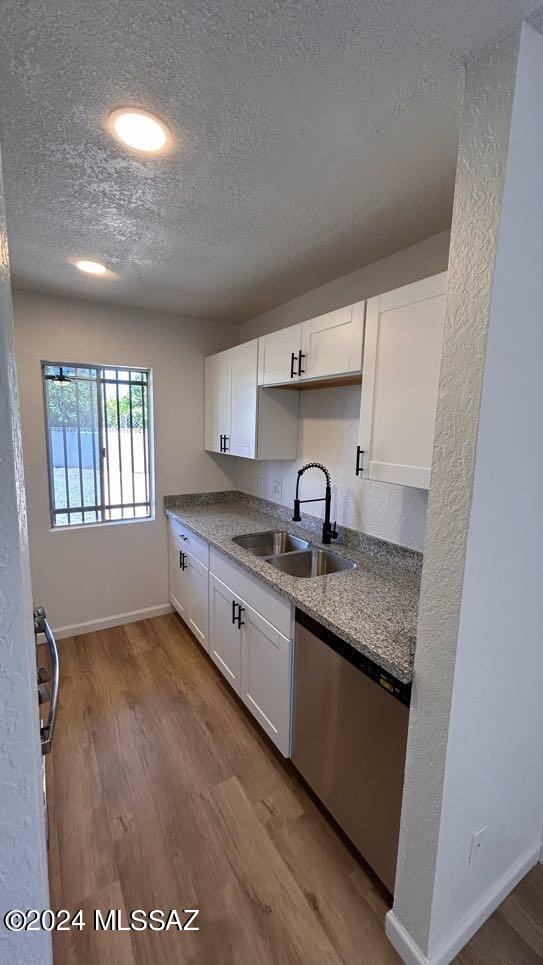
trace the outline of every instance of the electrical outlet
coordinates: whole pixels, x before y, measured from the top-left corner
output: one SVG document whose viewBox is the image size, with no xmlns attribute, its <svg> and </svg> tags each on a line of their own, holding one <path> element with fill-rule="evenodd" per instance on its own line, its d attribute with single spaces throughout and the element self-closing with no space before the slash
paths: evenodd
<svg viewBox="0 0 543 965">
<path fill-rule="evenodd" d="M 469 857 L 468 862 L 469 867 L 472 867 L 477 864 L 480 859 L 484 838 L 488 829 L 488 825 L 486 825 L 472 835 Z"/>
<path fill-rule="evenodd" d="M 271 486 L 271 494 L 272 498 L 277 500 L 281 500 L 282 496 L 282 483 L 279 481 L 272 481 Z"/>
<path fill-rule="evenodd" d="M 263 483 L 262 477 L 258 476 L 256 478 L 256 495 L 261 495 L 262 493 L 262 481 Z"/>
</svg>

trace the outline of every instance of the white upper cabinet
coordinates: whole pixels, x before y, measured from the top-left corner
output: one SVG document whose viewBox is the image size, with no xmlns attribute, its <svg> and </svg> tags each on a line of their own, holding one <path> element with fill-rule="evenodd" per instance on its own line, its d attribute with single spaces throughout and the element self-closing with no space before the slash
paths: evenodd
<svg viewBox="0 0 543 965">
<path fill-rule="evenodd" d="M 259 338 L 258 343 L 259 356 L 258 375 L 258 385 L 263 386 L 298 381 L 299 368 L 302 349 L 302 324 L 300 323 Z"/>
<path fill-rule="evenodd" d="M 229 431 L 227 435 L 226 451 L 233 455 L 249 458 L 256 458 L 257 395 L 258 339 L 240 345 L 228 351 L 228 397 Z"/>
<path fill-rule="evenodd" d="M 364 330 L 365 302 L 363 301 L 305 321 L 302 326 L 302 344 L 301 369 L 299 373 L 304 380 L 336 377 L 362 371 L 362 361 Z"/>
<path fill-rule="evenodd" d="M 364 331 L 365 302 L 362 301 L 308 320 L 259 338 L 259 370 L 258 381 L 260 386 L 302 382 L 338 377 L 361 372 Z"/>
<path fill-rule="evenodd" d="M 258 387 L 258 340 L 254 339 L 205 360 L 205 377 L 204 446 L 208 451 L 225 453 L 252 459 L 293 459 L 297 457 L 298 437 L 298 391 Z"/>
<path fill-rule="evenodd" d="M 362 382 L 360 426 L 356 470 L 364 478 L 428 489 L 430 481 L 441 358 L 447 276 L 446 272 L 370 299 L 367 304 Z"/>
<path fill-rule="evenodd" d="M 204 419 L 205 427 L 205 437 L 204 446 L 206 450 L 214 452 L 224 451 L 224 439 L 228 432 L 227 389 L 228 359 L 228 351 L 223 351 L 205 359 L 204 379 L 205 383 Z"/>
</svg>

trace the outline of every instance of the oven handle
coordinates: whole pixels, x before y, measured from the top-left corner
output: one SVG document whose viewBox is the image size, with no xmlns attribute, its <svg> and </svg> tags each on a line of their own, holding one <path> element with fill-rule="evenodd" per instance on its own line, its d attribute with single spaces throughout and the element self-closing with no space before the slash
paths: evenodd
<svg viewBox="0 0 543 965">
<path fill-rule="evenodd" d="M 42 754 L 48 754 L 51 750 L 57 711 L 60 676 L 59 657 L 57 644 L 42 607 L 34 609 L 34 623 L 36 632 L 45 635 L 51 658 L 52 677 L 48 716 L 45 725 L 41 727 L 40 732 Z"/>
</svg>

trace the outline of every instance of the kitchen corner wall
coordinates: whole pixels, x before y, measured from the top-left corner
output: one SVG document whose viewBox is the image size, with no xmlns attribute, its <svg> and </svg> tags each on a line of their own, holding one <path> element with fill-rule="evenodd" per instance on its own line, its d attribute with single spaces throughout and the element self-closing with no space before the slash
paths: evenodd
<svg viewBox="0 0 543 965">
<path fill-rule="evenodd" d="M 231 486 L 224 464 L 203 451 L 203 357 L 239 342 L 239 327 L 157 312 L 138 310 L 43 294 L 15 291 L 14 296 L 15 337 L 20 390 L 23 445 L 33 594 L 35 603 L 45 606 L 53 626 L 65 635 L 74 627 L 81 631 L 86 623 L 106 622 L 120 614 L 148 616 L 168 607 L 167 550 L 166 522 L 162 509 L 164 494 L 227 488 Z M 151 367 L 154 381 L 154 437 L 156 476 L 156 519 L 52 532 L 50 526 L 44 415 L 40 365 L 41 359 Z"/>
<path fill-rule="evenodd" d="M 426 491 L 359 479 L 354 474 L 360 407 L 360 385 L 334 388 L 305 390 L 300 393 L 300 421 L 299 454 L 297 461 L 266 462 L 262 463 L 230 457 L 227 461 L 228 476 L 235 487 L 292 506 L 298 467 L 309 461 L 322 461 L 331 472 L 333 484 L 333 517 L 339 522 L 383 539 L 419 550 L 423 548 L 426 518 L 427 496 Z M 241 325 L 242 341 L 254 338 L 334 309 L 446 270 L 448 262 L 449 232 L 445 231 L 389 257 L 344 276 Z M 323 482 L 319 473 L 308 473 L 303 480 L 303 499 L 322 496 Z M 305 510 L 317 514 L 323 512 L 318 504 Z M 280 497 L 274 491 L 278 483 L 281 489 Z"/>
<path fill-rule="evenodd" d="M 36 651 L 33 627 L 24 483 L 21 461 L 21 432 L 15 361 L 8 247 L 5 217 L 1 162 L 0 158 L 0 733 L 0 920 L 11 909 L 48 908 L 49 898 L 41 753 L 36 682 Z M 44 930 L 11 932 L 3 924 L 0 928 L 0 961 L 28 965 L 38 962 L 48 965 L 52 962 L 51 934 Z"/>
</svg>

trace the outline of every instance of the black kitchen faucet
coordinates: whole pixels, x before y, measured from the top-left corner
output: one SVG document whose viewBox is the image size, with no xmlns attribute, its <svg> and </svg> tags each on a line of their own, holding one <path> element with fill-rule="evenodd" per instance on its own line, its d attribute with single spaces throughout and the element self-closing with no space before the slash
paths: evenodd
<svg viewBox="0 0 543 965">
<path fill-rule="evenodd" d="M 296 487 L 296 494 L 294 502 L 294 510 L 293 521 L 301 522 L 300 507 L 301 503 L 316 502 L 325 501 L 325 515 L 323 527 L 323 535 L 322 540 L 323 544 L 330 544 L 331 539 L 336 539 L 338 535 L 335 521 L 333 527 L 330 521 L 331 499 L 331 479 L 328 470 L 320 463 L 312 462 L 303 466 L 298 472 Z M 299 489 L 300 479 L 304 472 L 312 468 L 320 469 L 325 474 L 326 480 L 325 496 L 323 498 L 299 500 Z"/>
</svg>

